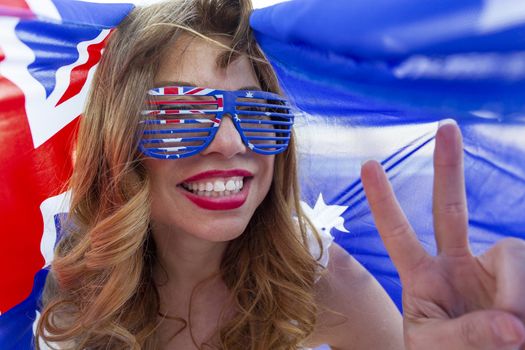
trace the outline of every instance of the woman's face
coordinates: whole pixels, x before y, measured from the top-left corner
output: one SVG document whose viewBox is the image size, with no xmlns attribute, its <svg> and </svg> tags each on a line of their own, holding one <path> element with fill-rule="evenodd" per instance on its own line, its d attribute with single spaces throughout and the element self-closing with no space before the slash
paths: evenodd
<svg viewBox="0 0 525 350">
<path fill-rule="evenodd" d="M 152 200 L 151 215 L 155 239 L 170 239 L 166 237 L 157 237 L 158 233 L 173 235 L 189 235 L 203 240 L 221 242 L 232 240 L 240 235 L 244 230 L 256 209 L 265 197 L 271 184 L 273 174 L 274 156 L 263 155 L 252 152 L 244 145 L 231 119 L 225 116 L 212 143 L 198 155 L 175 160 L 161 160 L 148 158 L 144 162 L 150 177 Z M 246 57 L 239 57 L 226 68 L 218 68 L 216 64 L 217 57 L 224 51 L 215 45 L 198 38 L 182 36 L 166 53 L 161 62 L 155 81 L 157 86 L 177 85 L 205 87 L 225 90 L 258 89 L 260 85 L 249 61 Z"/>
</svg>

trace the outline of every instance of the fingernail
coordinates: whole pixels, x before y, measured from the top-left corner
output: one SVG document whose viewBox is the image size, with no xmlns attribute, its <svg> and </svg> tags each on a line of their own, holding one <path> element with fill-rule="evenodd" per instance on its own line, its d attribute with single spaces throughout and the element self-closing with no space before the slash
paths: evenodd
<svg viewBox="0 0 525 350">
<path fill-rule="evenodd" d="M 516 330 L 514 325 L 512 321 L 508 317 L 502 316 L 497 316 L 492 322 L 492 326 L 493 330 L 497 336 L 499 336 L 502 341 L 507 344 L 511 344 L 518 343 L 521 337 Z"/>
<path fill-rule="evenodd" d="M 373 160 L 371 159 L 364 159 L 362 160 L 361 161 L 361 167 L 363 166 L 368 162 Z"/>
<path fill-rule="evenodd" d="M 454 119 L 448 118 L 446 119 L 440 120 L 438 124 L 438 127 L 440 127 L 444 125 L 457 125 L 457 123 Z"/>
<path fill-rule="evenodd" d="M 367 178 L 372 181 L 376 183 L 379 182 L 379 176 L 381 169 L 381 165 L 376 161 L 370 159 L 363 162 L 362 163 L 362 171 L 363 171 L 367 174 Z"/>
</svg>

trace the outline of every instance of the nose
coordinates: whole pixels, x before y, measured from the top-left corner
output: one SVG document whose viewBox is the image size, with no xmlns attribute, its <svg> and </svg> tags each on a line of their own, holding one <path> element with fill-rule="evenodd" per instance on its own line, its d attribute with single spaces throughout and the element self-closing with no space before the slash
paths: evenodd
<svg viewBox="0 0 525 350">
<path fill-rule="evenodd" d="M 245 145 L 242 141 L 241 137 L 229 115 L 224 115 L 222 119 L 218 130 L 214 138 L 207 148 L 201 152 L 202 155 L 206 155 L 216 153 L 223 155 L 226 158 L 231 158 L 237 154 L 243 154 L 247 152 L 247 149 Z"/>
</svg>

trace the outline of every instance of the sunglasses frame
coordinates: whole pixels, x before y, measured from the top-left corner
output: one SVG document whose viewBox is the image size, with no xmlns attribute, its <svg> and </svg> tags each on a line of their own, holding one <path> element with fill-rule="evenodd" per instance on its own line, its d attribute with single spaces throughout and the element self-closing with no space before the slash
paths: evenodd
<svg viewBox="0 0 525 350">
<path fill-rule="evenodd" d="M 195 110 L 160 109 L 156 108 L 158 104 L 169 105 L 170 101 L 148 101 L 148 109 L 142 111 L 142 116 L 173 115 L 214 115 L 213 119 L 152 119 L 140 120 L 141 124 L 149 125 L 154 124 L 174 124 L 180 126 L 176 129 L 144 130 L 142 135 L 155 134 L 168 134 L 209 132 L 208 136 L 175 139 L 178 141 L 166 141 L 166 139 L 151 139 L 142 137 L 139 144 L 140 151 L 146 156 L 161 159 L 177 159 L 189 157 L 197 154 L 206 149 L 213 140 L 218 130 L 224 115 L 229 115 L 243 142 L 251 151 L 266 155 L 273 155 L 285 151 L 288 146 L 294 120 L 294 116 L 289 103 L 284 97 L 274 93 L 256 90 L 242 90 L 230 91 L 198 87 L 176 86 L 168 86 L 150 89 L 147 94 L 155 99 L 164 96 L 184 96 L 188 97 L 201 96 L 210 96 L 215 98 L 214 102 L 197 100 L 191 101 L 192 105 L 204 105 L 209 104 L 216 105 L 216 108 Z M 198 146 L 190 146 L 168 147 L 164 149 L 157 147 L 145 147 L 145 144 L 159 144 L 173 142 L 188 142 L 195 141 L 198 139 L 205 142 Z M 192 128 L 180 129 L 181 123 L 195 124 L 204 122 L 213 124 L 207 128 Z M 280 127 L 284 129 L 266 129 L 244 127 L 240 124 L 251 124 L 258 125 L 265 124 Z M 267 108 L 285 111 L 286 113 L 243 110 L 238 110 L 237 107 L 246 108 Z M 248 137 L 244 132 L 271 132 L 280 136 L 254 136 Z M 242 119 L 239 115 L 245 115 L 257 117 L 269 117 L 273 119 Z M 188 152 L 173 154 L 166 154 L 168 148 L 177 149 Z M 282 142 L 271 144 L 253 144 L 253 140 Z M 172 104 L 178 106 L 191 102 L 182 100 L 173 100 Z M 246 101 L 236 101 L 239 99 L 252 99 L 265 100 L 266 103 Z"/>
</svg>

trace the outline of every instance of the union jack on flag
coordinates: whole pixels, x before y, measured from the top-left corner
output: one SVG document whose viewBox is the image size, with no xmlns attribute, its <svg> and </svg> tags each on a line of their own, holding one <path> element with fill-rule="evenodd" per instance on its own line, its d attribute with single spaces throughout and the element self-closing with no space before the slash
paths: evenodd
<svg viewBox="0 0 525 350">
<path fill-rule="evenodd" d="M 72 170 L 72 147 L 78 122 L 95 67 L 100 59 L 104 43 L 112 28 L 121 21 L 132 8 L 133 4 L 104 4 L 85 1 L 59 0 L 0 0 L 0 140 L 0 211 L 1 215 L 0 274 L 0 345 L 1 349 L 20 348 L 22 343 L 29 345 L 32 334 L 31 324 L 34 319 L 38 295 L 33 295 L 23 303 L 13 308 L 30 294 L 35 273 L 49 265 L 59 230 L 59 215 L 67 210 L 67 193 L 62 193 Z M 45 279 L 45 269 L 36 278 L 34 291 L 39 291 Z"/>
</svg>

